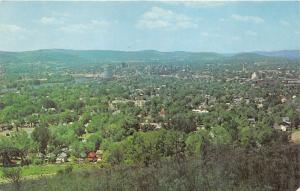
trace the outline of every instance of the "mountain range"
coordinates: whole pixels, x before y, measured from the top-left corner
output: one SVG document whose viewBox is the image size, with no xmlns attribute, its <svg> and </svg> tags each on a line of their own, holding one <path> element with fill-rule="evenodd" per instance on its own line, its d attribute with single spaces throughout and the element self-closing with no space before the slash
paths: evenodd
<svg viewBox="0 0 300 191">
<path fill-rule="evenodd" d="M 278 51 L 256 51 L 255 53 L 266 56 L 284 57 L 291 59 L 300 59 L 300 50 L 282 50 Z"/>
<path fill-rule="evenodd" d="M 0 63 L 13 62 L 17 63 L 20 62 L 52 62 L 75 63 L 79 63 L 118 62 L 136 61 L 139 62 L 170 62 L 174 61 L 181 62 L 212 61 L 215 61 L 221 59 L 252 59 L 256 60 L 267 59 L 278 59 L 278 57 L 288 59 L 300 59 L 300 50 L 287 50 L 267 52 L 262 51 L 239 53 L 228 55 L 218 53 L 210 52 L 187 52 L 183 51 L 167 52 L 162 52 L 154 50 L 132 51 L 123 51 L 101 50 L 81 50 L 59 49 L 44 49 L 40 50 L 17 52 L 12 52 L 0 51 Z"/>
</svg>

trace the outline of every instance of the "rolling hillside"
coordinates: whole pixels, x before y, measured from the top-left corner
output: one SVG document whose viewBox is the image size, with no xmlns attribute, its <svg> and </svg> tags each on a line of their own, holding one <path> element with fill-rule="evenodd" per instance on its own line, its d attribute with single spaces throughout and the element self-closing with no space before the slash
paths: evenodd
<svg viewBox="0 0 300 191">
<path fill-rule="evenodd" d="M 279 51 L 274 51 L 270 52 L 262 51 L 255 52 L 255 53 L 266 56 L 283 57 L 285 57 L 291 59 L 300 59 L 300 50 L 283 50 Z"/>
<path fill-rule="evenodd" d="M 0 63 L 4 63 L 11 62 L 16 63 L 23 62 L 21 63 L 36 62 L 48 62 L 65 63 L 80 64 L 87 63 L 120 62 L 136 61 L 137 62 L 170 62 L 174 61 L 179 62 L 191 62 L 212 61 L 216 61 L 221 59 L 238 60 L 244 59 L 247 60 L 253 60 L 268 59 L 272 57 L 279 57 L 277 56 L 288 58 L 300 58 L 300 51 L 281 51 L 273 52 L 239 53 L 235 54 L 231 56 L 226 56 L 221 54 L 210 52 L 186 52 L 182 51 L 170 52 L 161 52 L 153 50 L 135 51 L 122 51 L 100 50 L 76 50 L 54 49 L 44 49 L 46 50 L 41 50 L 18 52 L 8 52 L 0 51 Z"/>
</svg>

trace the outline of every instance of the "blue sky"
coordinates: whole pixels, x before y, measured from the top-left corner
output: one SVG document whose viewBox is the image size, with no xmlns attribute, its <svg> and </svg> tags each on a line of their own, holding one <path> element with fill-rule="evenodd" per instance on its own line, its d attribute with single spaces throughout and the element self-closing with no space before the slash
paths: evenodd
<svg viewBox="0 0 300 191">
<path fill-rule="evenodd" d="M 84 2 L 0 2 L 0 50 L 15 51 L 55 48 L 72 49 L 125 50 L 127 51 L 153 49 L 163 51 L 192 51 L 196 52 L 209 51 L 224 53 L 241 52 L 245 51 L 264 50 L 300 49 L 300 2 L 194 2 Z"/>
</svg>

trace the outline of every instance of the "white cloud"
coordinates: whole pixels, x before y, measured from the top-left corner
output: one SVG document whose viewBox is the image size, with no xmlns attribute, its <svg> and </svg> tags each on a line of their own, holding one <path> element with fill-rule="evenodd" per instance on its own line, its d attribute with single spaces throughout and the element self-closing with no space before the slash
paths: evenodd
<svg viewBox="0 0 300 191">
<path fill-rule="evenodd" d="M 25 30 L 26 29 L 17 25 L 9 24 L 0 24 L 0 33 L 11 33 L 24 32 Z"/>
<path fill-rule="evenodd" d="M 41 17 L 39 20 L 40 23 L 44 25 L 58 25 L 65 24 L 65 23 L 67 19 L 67 18 L 63 16 L 44 16 L 45 17 Z"/>
<path fill-rule="evenodd" d="M 65 25 L 57 29 L 63 32 L 78 32 L 93 31 L 106 28 L 111 24 L 107 21 L 103 20 L 92 20 L 83 24 L 84 23 L 71 24 Z"/>
<path fill-rule="evenodd" d="M 149 11 L 145 12 L 137 22 L 136 26 L 139 28 L 155 29 L 159 28 L 168 29 L 182 29 L 193 28 L 197 27 L 197 24 L 189 17 L 187 15 L 176 13 L 170 10 L 165 9 L 158 7 L 154 7 Z"/>
<path fill-rule="evenodd" d="M 242 22 L 248 22 L 257 23 L 255 24 L 263 23 L 264 21 L 264 19 L 260 17 L 256 16 L 244 16 L 236 14 L 232 14 L 234 15 L 231 15 L 231 19 Z"/>
<path fill-rule="evenodd" d="M 220 1 L 209 1 L 203 0 L 205 1 L 187 1 L 183 3 L 187 6 L 200 7 L 216 7 L 225 5 L 226 2 Z"/>
<path fill-rule="evenodd" d="M 41 23 L 46 25 L 51 24 L 53 24 L 56 20 L 56 18 L 54 17 L 42 17 L 40 20 Z"/>
<path fill-rule="evenodd" d="M 288 21 L 284 20 L 280 20 L 279 23 L 283 26 L 290 26 L 291 25 Z"/>
<path fill-rule="evenodd" d="M 245 31 L 245 35 L 254 37 L 257 36 L 257 33 L 253 31 Z"/>
<path fill-rule="evenodd" d="M 206 37 L 210 35 L 206 32 L 202 32 L 201 35 L 201 36 L 205 36 Z"/>
<path fill-rule="evenodd" d="M 224 18 L 220 18 L 219 21 L 220 22 L 224 22 L 228 20 Z"/>
<path fill-rule="evenodd" d="M 197 8 L 216 7 L 225 5 L 226 2 L 220 1 L 212 1 L 202 0 L 190 1 L 182 0 L 180 1 L 162 1 L 163 3 L 171 5 L 181 6 L 185 6 L 191 8 Z"/>
<path fill-rule="evenodd" d="M 216 33 L 213 33 L 203 32 L 202 31 L 201 36 L 206 37 L 215 37 L 213 38 L 221 37 L 221 35 Z"/>
</svg>

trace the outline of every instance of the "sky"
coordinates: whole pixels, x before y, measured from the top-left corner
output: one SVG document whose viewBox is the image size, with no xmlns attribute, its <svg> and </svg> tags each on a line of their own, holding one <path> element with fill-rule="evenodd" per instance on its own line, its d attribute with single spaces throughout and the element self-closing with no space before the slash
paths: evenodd
<svg viewBox="0 0 300 191">
<path fill-rule="evenodd" d="M 75 1 L 63 2 L 51 2 L 47 1 L 33 2 L 16 2 L 0 1 L 0 51 L 19 51 L 56 48 L 63 49 L 73 49 L 88 50 L 92 49 L 103 50 L 122 50 L 126 51 L 145 50 L 175 51 L 210 52 L 229 53 L 261 50 L 266 51 L 300 49 L 300 1 L 292 2 L 263 2 L 259 1 L 249 2 L 189 1 L 181 2 L 159 1 L 127 2 L 129 1 L 110 2 L 104 1 L 100 2 L 88 1 L 79 2 Z"/>
</svg>

